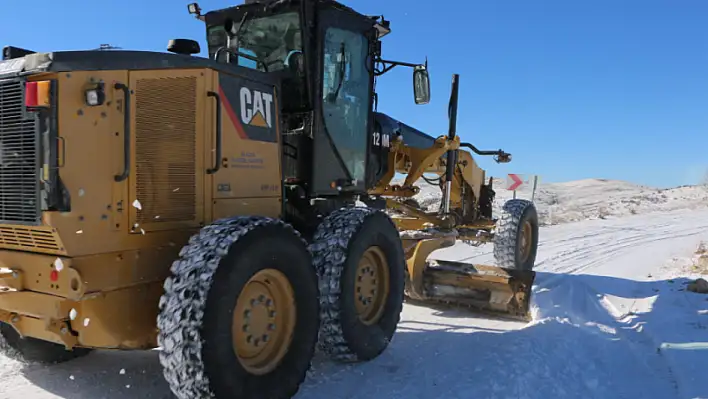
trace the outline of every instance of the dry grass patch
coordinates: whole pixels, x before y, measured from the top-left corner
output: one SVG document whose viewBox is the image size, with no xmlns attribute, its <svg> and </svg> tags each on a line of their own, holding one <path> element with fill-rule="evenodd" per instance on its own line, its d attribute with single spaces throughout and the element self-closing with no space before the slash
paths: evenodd
<svg viewBox="0 0 708 399">
<path fill-rule="evenodd" d="M 692 267 L 692 271 L 708 275 L 708 246 L 705 242 L 701 242 L 698 247 L 693 258 Z"/>
<path fill-rule="evenodd" d="M 698 247 L 693 258 L 692 267 L 692 272 L 708 275 L 708 246 L 705 242 L 701 242 Z M 687 290 L 698 293 L 708 294 L 708 281 L 703 278 L 698 278 L 698 279 L 688 284 Z"/>
</svg>

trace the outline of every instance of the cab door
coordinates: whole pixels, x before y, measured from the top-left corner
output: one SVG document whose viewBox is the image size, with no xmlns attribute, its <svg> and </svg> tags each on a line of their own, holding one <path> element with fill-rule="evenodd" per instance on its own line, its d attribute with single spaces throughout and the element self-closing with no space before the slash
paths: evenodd
<svg viewBox="0 0 708 399">
<path fill-rule="evenodd" d="M 328 21 L 332 23 L 322 23 L 320 33 L 322 52 L 320 75 L 321 85 L 316 103 L 320 104 L 316 112 L 317 118 L 314 145 L 313 186 L 314 193 L 319 195 L 336 194 L 340 187 L 345 191 L 364 192 L 365 186 L 366 168 L 371 116 L 372 84 L 369 50 L 369 39 L 363 26 L 347 20 L 336 11 L 331 10 L 321 14 L 321 21 Z"/>
</svg>

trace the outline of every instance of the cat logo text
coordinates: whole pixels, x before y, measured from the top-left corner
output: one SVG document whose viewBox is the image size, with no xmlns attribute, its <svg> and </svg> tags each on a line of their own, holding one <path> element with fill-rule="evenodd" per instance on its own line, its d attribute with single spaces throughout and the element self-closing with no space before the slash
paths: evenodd
<svg viewBox="0 0 708 399">
<path fill-rule="evenodd" d="M 272 114 L 271 110 L 273 97 L 271 93 L 266 93 L 255 90 L 253 91 L 246 87 L 242 87 L 240 91 L 240 114 L 242 122 L 247 125 L 268 128 L 272 127 Z"/>
</svg>

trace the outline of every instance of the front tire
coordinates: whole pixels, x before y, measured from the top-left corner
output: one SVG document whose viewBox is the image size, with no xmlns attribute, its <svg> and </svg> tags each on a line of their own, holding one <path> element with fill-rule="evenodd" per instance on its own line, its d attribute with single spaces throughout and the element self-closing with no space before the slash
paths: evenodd
<svg viewBox="0 0 708 399">
<path fill-rule="evenodd" d="M 328 215 L 318 227 L 310 247 L 320 280 L 320 302 L 321 320 L 319 348 L 333 359 L 341 361 L 366 361 L 379 356 L 388 346 L 396 330 L 403 304 L 405 276 L 405 260 L 399 233 L 389 216 L 381 211 L 369 208 L 351 207 L 338 210 Z"/>
<path fill-rule="evenodd" d="M 317 278 L 306 245 L 291 227 L 279 220 L 262 217 L 238 217 L 218 221 L 202 229 L 179 254 L 181 258 L 172 265 L 172 276 L 166 280 L 158 318 L 160 355 L 165 377 L 173 393 L 179 398 L 291 398 L 304 380 L 314 353 L 319 325 L 319 311 Z"/>
<path fill-rule="evenodd" d="M 510 199 L 503 205 L 501 214 L 498 220 L 493 242 L 494 248 L 494 255 L 497 265 L 502 268 L 530 271 L 533 269 L 537 252 L 539 228 L 537 211 L 533 202 L 523 199 Z"/>
</svg>

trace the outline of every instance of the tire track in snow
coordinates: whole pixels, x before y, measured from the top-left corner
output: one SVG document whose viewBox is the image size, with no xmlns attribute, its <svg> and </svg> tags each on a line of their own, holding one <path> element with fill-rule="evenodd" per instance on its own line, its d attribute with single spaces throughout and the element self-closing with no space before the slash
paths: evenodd
<svg viewBox="0 0 708 399">
<path fill-rule="evenodd" d="M 706 231 L 708 224 L 687 230 L 677 227 L 656 232 L 658 231 L 650 229 L 645 233 L 629 236 L 619 237 L 615 240 L 610 237 L 579 249 L 566 250 L 548 257 L 536 264 L 541 267 L 540 271 L 560 273 L 547 281 L 553 281 L 565 274 L 576 274 L 604 263 L 624 253 L 628 253 L 642 246 L 667 239 L 687 238 Z M 677 234 L 677 230 L 684 233 Z"/>
<path fill-rule="evenodd" d="M 588 239 L 605 238 L 609 235 L 615 234 L 619 235 L 620 232 L 629 230 L 642 232 L 647 230 L 629 226 L 598 226 L 598 230 L 593 230 L 588 233 L 580 234 L 553 240 L 544 240 L 543 235 L 539 244 L 539 251 L 535 269 L 537 270 L 550 261 L 563 256 L 577 252 L 577 248 L 570 250 L 565 250 L 563 254 L 557 253 L 560 250 L 567 248 L 570 244 L 588 240 Z M 492 256 L 493 253 L 489 246 L 478 247 L 474 255 L 461 258 L 460 261 L 472 261 L 477 258 L 486 258 Z M 654 229 L 674 225 L 668 222 L 646 227 Z M 591 245 L 592 248 L 601 248 L 605 245 L 607 241 L 603 241 L 597 244 Z M 564 225 L 559 226 L 566 229 L 571 226 Z M 637 237 L 646 236 L 646 234 L 642 234 L 631 237 Z M 590 250 L 590 247 L 583 247 L 583 250 Z M 543 271 L 551 271 L 553 270 L 540 269 Z M 553 231 L 554 235 L 559 232 Z M 545 254 L 552 254 L 546 257 Z"/>
</svg>

